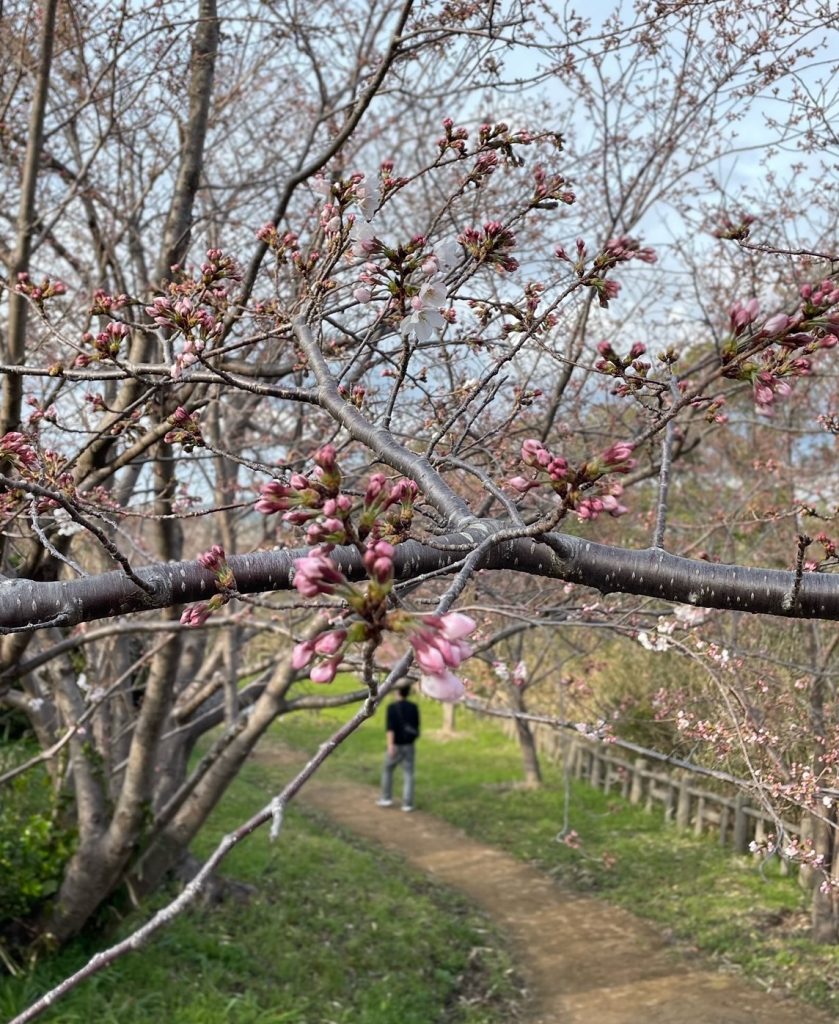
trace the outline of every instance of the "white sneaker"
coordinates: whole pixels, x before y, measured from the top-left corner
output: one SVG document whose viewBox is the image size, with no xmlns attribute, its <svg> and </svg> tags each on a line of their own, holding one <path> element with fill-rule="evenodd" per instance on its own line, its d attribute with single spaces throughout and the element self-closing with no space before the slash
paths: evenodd
<svg viewBox="0 0 839 1024">
<path fill-rule="evenodd" d="M 385 808 L 393 806 L 393 801 L 388 799 L 380 798 L 377 802 L 377 806 Z"/>
<path fill-rule="evenodd" d="M 409 813 L 414 811 L 414 807 L 409 805 L 403 805 L 401 809 L 403 812 L 407 812 Z"/>
</svg>

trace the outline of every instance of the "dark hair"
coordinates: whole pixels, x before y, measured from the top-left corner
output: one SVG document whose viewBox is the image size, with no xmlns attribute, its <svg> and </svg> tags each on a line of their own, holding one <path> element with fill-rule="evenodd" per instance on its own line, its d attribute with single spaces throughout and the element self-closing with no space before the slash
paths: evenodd
<svg viewBox="0 0 839 1024">
<path fill-rule="evenodd" d="M 401 698 L 406 698 L 410 695 L 411 689 L 410 684 L 405 684 L 397 687 L 397 692 Z"/>
</svg>

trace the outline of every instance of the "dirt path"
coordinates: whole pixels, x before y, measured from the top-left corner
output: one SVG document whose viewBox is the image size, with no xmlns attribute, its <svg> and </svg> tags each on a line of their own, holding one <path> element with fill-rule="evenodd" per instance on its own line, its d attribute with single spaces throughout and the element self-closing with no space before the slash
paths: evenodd
<svg viewBox="0 0 839 1024">
<path fill-rule="evenodd" d="M 652 927 L 626 912 L 592 898 L 564 891 L 545 875 L 502 852 L 476 842 L 457 829 L 425 813 L 403 814 L 397 806 L 386 811 L 375 806 L 376 793 L 370 788 L 347 783 L 313 781 L 300 798 L 358 834 L 402 855 L 408 862 L 463 893 L 485 910 L 509 937 L 518 968 L 526 982 L 530 999 L 525 1018 L 526 1024 L 716 1024 L 791 1024 L 828 1022 L 827 1017 L 804 1005 L 765 994 L 735 975 L 694 969 L 662 941 Z"/>
</svg>

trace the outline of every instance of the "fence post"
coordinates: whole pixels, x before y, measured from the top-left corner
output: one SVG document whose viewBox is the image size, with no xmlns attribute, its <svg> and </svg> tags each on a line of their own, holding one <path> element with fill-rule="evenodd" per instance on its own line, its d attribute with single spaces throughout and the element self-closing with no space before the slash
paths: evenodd
<svg viewBox="0 0 839 1024">
<path fill-rule="evenodd" d="M 729 805 L 725 803 L 720 805 L 719 840 L 720 846 L 724 848 L 727 844 L 731 813 Z"/>
<path fill-rule="evenodd" d="M 592 784 L 599 789 L 604 789 L 606 785 L 606 780 L 608 776 L 608 766 L 605 760 L 601 755 L 599 750 L 595 749 L 593 764 L 593 771 Z"/>
<path fill-rule="evenodd" d="M 698 796 L 696 815 L 694 822 L 694 833 L 698 836 L 702 834 L 704 825 L 704 815 L 706 800 L 704 796 Z"/>
<path fill-rule="evenodd" d="M 678 827 L 684 829 L 688 828 L 690 819 L 690 808 L 691 798 L 689 790 L 689 774 L 682 770 L 679 773 L 679 782 L 678 797 L 676 813 L 676 823 Z"/>
<path fill-rule="evenodd" d="M 640 803 L 643 797 L 643 792 L 644 782 L 643 773 L 647 770 L 648 764 L 644 758 L 639 757 L 634 760 L 633 764 L 632 777 L 629 798 L 631 804 L 636 805 Z"/>
<path fill-rule="evenodd" d="M 735 799 L 735 806 L 733 840 L 734 853 L 745 854 L 749 852 L 749 824 L 746 812 L 748 805 L 748 800 L 742 792 L 737 792 Z"/>
</svg>

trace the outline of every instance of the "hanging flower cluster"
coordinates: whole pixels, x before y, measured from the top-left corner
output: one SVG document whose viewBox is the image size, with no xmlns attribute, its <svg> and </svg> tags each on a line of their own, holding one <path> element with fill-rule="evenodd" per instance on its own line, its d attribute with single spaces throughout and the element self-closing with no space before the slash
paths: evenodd
<svg viewBox="0 0 839 1024">
<path fill-rule="evenodd" d="M 795 314 L 775 313 L 760 324 L 760 304 L 756 298 L 734 302 L 729 311 L 729 337 L 722 345 L 722 360 L 726 367 L 723 372 L 728 377 L 749 382 L 752 387 L 756 412 L 771 416 L 774 403 L 790 394 L 792 378 L 810 375 L 812 368 L 812 355 L 821 350 L 835 347 L 839 338 L 839 286 L 829 278 L 817 284 L 805 283 L 800 289 L 801 306 Z"/>
<path fill-rule="evenodd" d="M 457 701 L 466 693 L 463 683 L 453 672 L 473 651 L 465 639 L 476 627 L 475 621 L 459 612 L 442 615 L 415 615 L 403 610 L 390 610 L 387 599 L 392 589 L 394 577 L 394 546 L 379 539 L 366 547 L 363 562 L 370 581 L 364 587 L 349 582 L 324 549 L 318 547 L 295 563 L 294 586 L 303 597 L 340 596 L 346 603 L 350 614 L 340 616 L 338 624 L 330 622 L 313 638 L 297 644 L 292 653 L 292 666 L 299 669 L 314 663 L 309 674 L 313 682 L 332 683 L 349 645 L 378 640 L 385 631 L 404 636 L 412 646 L 421 673 L 421 689 L 428 696 L 445 701 Z"/>
<path fill-rule="evenodd" d="M 396 546 L 409 535 L 418 488 L 413 481 L 403 479 L 391 484 L 383 474 L 372 474 L 360 499 L 344 492 L 335 446 L 327 443 L 314 453 L 315 470 L 309 474 L 293 473 L 286 482 L 274 480 L 264 484 L 255 508 L 266 515 L 282 513 L 285 522 L 306 527 L 307 539 L 314 546 L 308 554 L 294 561 L 292 584 L 303 599 L 334 597 L 344 603 L 311 637 L 297 644 L 292 651 L 292 667 L 307 670 L 313 683 L 332 683 L 351 646 L 359 644 L 379 644 L 386 632 L 404 637 L 412 647 L 421 673 L 421 688 L 428 696 L 447 701 L 459 700 L 466 690 L 454 671 L 473 651 L 465 639 L 475 628 L 474 620 L 457 612 L 440 615 L 414 614 L 392 605 Z M 189 626 L 202 626 L 210 615 L 235 595 L 235 579 L 222 547 L 215 545 L 199 557 L 199 562 L 214 575 L 218 591 L 210 600 L 187 608 L 180 621 Z M 330 555 L 336 544 L 349 544 L 362 551 L 362 562 L 367 578 L 365 582 L 350 582 Z M 198 429 L 184 409 L 173 417 L 181 431 Z"/>
<path fill-rule="evenodd" d="M 617 297 L 620 290 L 620 283 L 607 277 L 608 272 L 618 264 L 635 260 L 649 264 L 657 262 L 657 255 L 651 247 L 642 247 L 639 241 L 628 236 L 619 236 L 609 240 L 589 264 L 587 247 L 583 238 L 578 238 L 575 244 L 576 258 L 570 257 L 564 246 L 557 246 L 554 253 L 557 259 L 571 264 L 575 273 L 582 283 L 592 288 L 597 297 L 601 307 L 608 307 L 610 300 Z"/>
<path fill-rule="evenodd" d="M 190 627 L 202 626 L 213 613 L 229 602 L 236 589 L 235 577 L 226 559 L 224 548 L 219 545 L 214 545 L 209 550 L 199 555 L 197 560 L 202 566 L 213 574 L 218 590 L 207 602 L 203 602 L 187 607 L 182 614 L 180 620 L 181 624 Z"/>
<path fill-rule="evenodd" d="M 629 472 L 637 463 L 632 459 L 633 445 L 629 442 L 617 442 L 595 457 L 576 468 L 570 466 L 566 459 L 552 454 L 539 439 L 527 439 L 521 446 L 521 460 L 524 465 L 535 470 L 537 474 L 528 478 L 517 476 L 508 481 L 510 487 L 521 494 L 547 486 L 556 493 L 567 510 L 575 510 L 580 521 L 596 519 L 603 511 L 616 518 L 629 510 L 618 501 L 624 490 L 619 483 L 612 482 L 597 496 L 589 496 L 584 493 L 602 477 L 611 474 Z"/>
</svg>

